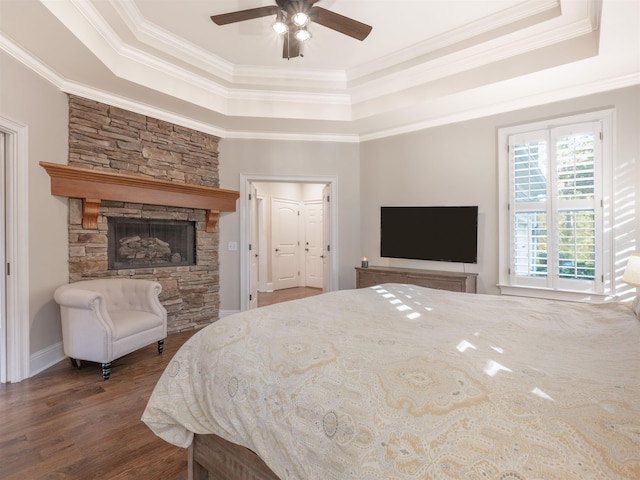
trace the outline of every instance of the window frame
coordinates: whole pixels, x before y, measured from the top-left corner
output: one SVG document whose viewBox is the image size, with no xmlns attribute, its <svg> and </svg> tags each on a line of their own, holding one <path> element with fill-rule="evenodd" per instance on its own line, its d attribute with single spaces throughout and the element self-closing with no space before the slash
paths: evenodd
<svg viewBox="0 0 640 480">
<path fill-rule="evenodd" d="M 612 245 L 613 192 L 612 161 L 615 149 L 615 108 L 523 124 L 498 128 L 499 218 L 499 281 L 498 286 L 502 294 L 555 299 L 601 302 L 610 298 L 613 294 L 613 275 L 614 271 Z M 596 154 L 595 179 L 596 188 L 595 197 L 596 245 L 596 278 L 593 288 L 574 289 L 562 286 L 567 282 L 558 282 L 559 275 L 552 278 L 550 282 L 519 281 L 515 274 L 513 258 L 514 238 L 512 224 L 515 214 L 510 208 L 515 202 L 515 184 L 512 180 L 509 141 L 512 136 L 546 132 L 547 138 L 551 138 L 551 131 L 576 125 L 597 122 L 600 127 L 600 152 Z M 555 221 L 555 212 L 551 212 L 546 222 Z M 555 176 L 548 181 L 555 184 L 556 180 Z M 549 208 L 544 209 L 549 213 Z"/>
</svg>

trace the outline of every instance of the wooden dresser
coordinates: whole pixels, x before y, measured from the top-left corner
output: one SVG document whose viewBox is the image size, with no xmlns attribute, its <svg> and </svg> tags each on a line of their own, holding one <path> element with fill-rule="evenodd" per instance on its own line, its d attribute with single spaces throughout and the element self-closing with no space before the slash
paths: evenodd
<svg viewBox="0 0 640 480">
<path fill-rule="evenodd" d="M 363 288 L 384 283 L 398 283 L 411 284 L 430 288 L 469 293 L 476 293 L 477 273 L 470 273 L 430 270 L 375 266 L 371 266 L 367 268 L 356 267 L 356 288 Z"/>
</svg>

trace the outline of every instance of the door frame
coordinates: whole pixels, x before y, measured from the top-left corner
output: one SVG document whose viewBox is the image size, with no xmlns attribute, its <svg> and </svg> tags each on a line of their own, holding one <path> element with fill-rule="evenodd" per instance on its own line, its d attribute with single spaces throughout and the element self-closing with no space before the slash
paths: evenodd
<svg viewBox="0 0 640 480">
<path fill-rule="evenodd" d="M 29 244 L 28 227 L 29 212 L 28 205 L 28 169 L 29 165 L 28 148 L 28 127 L 17 123 L 0 115 L 0 130 L 5 136 L 5 202 L 4 221 L 5 233 L 2 245 L 4 257 L 0 266 L 3 278 L 2 286 L 6 293 L 4 300 L 7 304 L 0 310 L 0 317 L 6 314 L 6 318 L 0 319 L 3 323 L 0 336 L 3 343 L 0 349 L 0 383 L 18 382 L 30 376 L 29 300 L 29 284 L 28 277 L 29 265 L 28 248 Z M 10 276 L 6 273 L 7 264 L 11 265 Z"/>
<path fill-rule="evenodd" d="M 239 202 L 240 224 L 240 278 L 240 311 L 246 311 L 249 305 L 250 275 L 250 253 L 249 249 L 250 229 L 249 200 L 248 196 L 253 182 L 292 183 L 303 183 L 324 184 L 328 185 L 331 201 L 329 202 L 330 230 L 329 244 L 331 249 L 328 267 L 327 278 L 328 292 L 337 289 L 338 283 L 338 247 L 337 184 L 338 180 L 336 176 L 284 176 L 240 173 L 240 198 Z"/>
</svg>

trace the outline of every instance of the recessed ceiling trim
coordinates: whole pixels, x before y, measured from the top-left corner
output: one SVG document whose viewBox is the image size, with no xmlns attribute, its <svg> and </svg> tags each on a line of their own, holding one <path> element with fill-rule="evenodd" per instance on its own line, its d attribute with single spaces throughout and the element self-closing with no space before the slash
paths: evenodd
<svg viewBox="0 0 640 480">
<path fill-rule="evenodd" d="M 320 88 L 324 90 L 343 89 L 347 87 L 346 71 L 342 70 L 296 70 L 295 72 L 285 69 L 266 67 L 239 65 L 234 68 L 233 81 L 241 84 L 260 85 L 271 84 L 275 82 L 282 86 L 294 85 L 305 89 Z"/>
<path fill-rule="evenodd" d="M 330 142 L 343 143 L 360 143 L 360 136 L 356 134 L 351 135 L 345 134 L 302 133 L 289 133 L 275 132 L 253 131 L 227 131 L 224 138 L 260 140 L 273 140 L 296 141 Z"/>
<path fill-rule="evenodd" d="M 420 64 L 404 70 L 391 73 L 383 77 L 371 80 L 350 90 L 353 104 L 373 100 L 382 96 L 400 92 L 416 86 L 455 75 L 481 67 L 493 64 L 567 41 L 593 33 L 589 19 L 583 19 L 567 25 L 563 25 L 547 35 L 533 35 L 513 40 L 507 43 L 494 41 L 483 44 L 439 58 L 427 63 Z"/>
<path fill-rule="evenodd" d="M 542 105 L 600 93 L 633 86 L 640 84 L 640 72 L 619 77 L 586 83 L 567 85 L 552 91 L 547 90 L 534 94 L 524 94 L 531 91 L 528 87 L 521 85 L 514 89 L 510 83 L 511 94 L 503 101 L 496 100 L 501 97 L 500 90 L 506 91 L 502 83 L 487 87 L 478 90 L 465 92 L 455 97 L 434 100 L 430 105 L 426 105 L 424 111 L 430 111 L 430 118 L 411 122 L 400 126 L 360 134 L 361 142 L 405 134 L 449 124 L 471 120 Z M 483 99 L 497 99 L 493 101 L 483 101 Z M 526 85 L 529 80 L 521 82 Z M 474 105 L 472 98 L 477 101 Z"/>
<path fill-rule="evenodd" d="M 228 82 L 275 87 L 284 87 L 283 81 L 288 85 L 333 88 L 346 86 L 343 82 L 356 80 L 388 68 L 393 68 L 437 50 L 463 42 L 468 39 L 539 14 L 543 12 L 558 8 L 558 0 L 545 0 L 525 1 L 521 5 L 507 9 L 495 15 L 488 21 L 484 19 L 467 25 L 461 29 L 430 39 L 394 55 L 379 59 L 366 66 L 348 71 L 339 71 L 323 72 L 308 70 L 239 65 L 235 67 L 211 53 L 182 40 L 160 28 L 145 19 L 132 0 L 121 0 L 110 2 L 137 39 L 149 46 L 169 52 L 174 56 L 216 76 Z M 84 2 L 88 9 L 91 2 Z M 316 85 L 308 85 L 312 81 Z"/>
<path fill-rule="evenodd" d="M 325 93 L 319 90 L 302 92 L 294 90 L 294 86 L 289 84 L 279 90 L 275 83 L 275 76 L 284 81 L 286 76 L 283 69 L 268 69 L 271 76 L 262 80 L 263 89 L 231 88 L 220 84 L 218 78 L 209 78 L 183 68 L 123 43 L 89 2 L 72 1 L 68 8 L 60 7 L 61 2 L 42 0 L 46 7 L 55 9 L 54 14 L 73 31 L 80 30 L 77 34 L 111 70 L 120 77 L 226 115 L 243 115 L 263 117 L 288 118 L 299 115 L 307 119 L 349 120 L 353 117 L 347 106 L 402 92 L 409 88 L 486 64 L 553 42 L 556 35 L 569 36 L 575 32 L 534 36 L 530 35 L 500 48 L 492 41 L 428 62 L 366 82 L 342 94 Z M 139 11 L 131 1 L 113 2 L 129 27 L 135 31 L 138 38 L 150 36 L 163 47 L 189 50 L 188 45 L 183 44 L 143 19 Z M 493 19 L 496 25 L 538 10 L 524 9 L 516 16 L 509 10 L 502 14 L 504 19 Z M 257 67 L 238 68 L 244 78 L 257 78 L 264 69 Z M 458 41 L 463 37 L 458 33 L 443 37 L 442 44 Z M 557 6 L 556 0 L 548 0 L 540 5 L 548 8 Z M 471 29 L 473 34 L 488 28 L 478 24 Z M 574 23 L 584 29 L 590 28 L 590 22 Z M 327 74 L 314 78 L 320 84 L 327 79 Z M 314 76 L 308 70 L 303 73 L 307 82 Z M 538 2 L 524 2 L 525 7 L 532 5 L 540 7 Z M 91 27 L 73 24 L 80 23 L 79 17 Z M 204 60 L 206 52 L 200 51 L 197 56 Z M 331 71 L 330 78 L 344 77 Z M 91 29 L 100 29 L 100 36 L 96 31 L 85 33 Z M 378 103 L 383 109 L 386 100 L 371 105 Z M 314 106 L 322 107 L 314 111 Z M 327 106 L 340 108 L 328 109 Z M 292 72 L 287 72 L 289 79 Z"/>
<path fill-rule="evenodd" d="M 81 11 L 73 8 L 77 5 L 74 1 L 70 5 L 50 0 L 43 0 L 44 6 L 53 8 L 53 13 L 91 49 L 110 70 L 119 77 L 158 91 L 227 115 L 241 115 L 285 118 L 300 117 L 308 119 L 350 120 L 350 98 L 348 94 L 332 94 L 290 91 L 232 89 L 222 86 L 213 79 L 209 79 L 123 43 L 101 18 L 96 10 L 88 7 Z M 93 29 L 97 24 L 101 30 L 100 35 Z M 321 108 L 314 110 L 313 104 Z"/>
<path fill-rule="evenodd" d="M 141 42 L 153 48 L 161 49 L 177 58 L 214 75 L 225 81 L 236 83 L 260 84 L 264 85 L 279 82 L 293 83 L 309 87 L 308 82 L 315 82 L 317 86 L 339 88 L 344 88 L 346 81 L 346 74 L 344 70 L 323 71 L 308 69 L 298 69 L 294 71 L 287 68 L 262 67 L 249 65 L 235 65 L 170 33 L 145 19 L 140 11 L 131 0 L 111 1 L 112 6 L 118 13 L 136 38 Z"/>
<path fill-rule="evenodd" d="M 484 37 L 484 42 L 491 39 L 491 32 L 495 32 L 492 36 L 503 35 L 510 32 L 504 30 L 512 25 L 511 31 L 515 30 L 515 25 L 522 29 L 521 23 L 529 19 L 529 27 L 545 19 L 544 12 L 549 17 L 560 15 L 559 6 L 559 0 L 533 1 L 528 0 L 518 6 L 506 9 L 493 15 L 490 20 L 484 18 L 468 24 L 460 28 L 430 38 L 372 62 L 351 69 L 347 72 L 348 80 L 352 82 L 392 69 L 397 70 L 400 66 L 419 63 L 415 60 L 420 59 L 420 63 L 429 58 L 435 58 L 436 52 L 447 51 L 454 53 L 462 48 L 467 48 L 471 39 Z"/>
<path fill-rule="evenodd" d="M 214 124 L 197 120 L 130 99 L 66 80 L 22 49 L 4 35 L 0 33 L 0 48 L 7 53 L 45 79 L 65 92 L 179 125 L 223 138 L 279 140 L 318 141 L 356 143 L 409 133 L 429 128 L 534 106 L 636 85 L 640 84 L 640 72 L 591 83 L 565 86 L 554 91 L 525 96 L 514 92 L 515 96 L 504 101 L 474 106 L 467 102 L 456 102 L 464 104 L 465 110 L 447 114 L 441 105 L 437 108 L 425 107 L 424 111 L 431 110 L 431 118 L 426 120 L 412 121 L 404 125 L 357 134 L 323 133 L 293 133 L 271 132 L 256 130 L 230 130 Z M 476 91 L 475 98 L 494 98 L 494 96 L 480 94 Z M 499 84 L 492 88 L 502 88 Z M 457 100 L 453 98 L 444 102 Z"/>
<path fill-rule="evenodd" d="M 234 89 L 230 89 L 228 94 L 229 100 L 242 101 L 263 101 L 284 102 L 327 105 L 328 104 L 339 106 L 346 106 L 351 105 L 351 96 L 347 94 L 335 93 L 314 93 L 290 91 L 291 92 L 264 90 Z"/>
<path fill-rule="evenodd" d="M 588 0 L 581 2 L 564 2 L 562 16 L 506 35 L 451 50 L 420 65 L 412 65 L 401 73 L 383 72 L 379 78 L 364 77 L 354 81 L 347 81 L 343 71 L 302 72 L 296 68 L 286 74 L 284 69 L 269 66 L 266 80 L 258 83 L 261 67 L 245 65 L 233 68 L 233 83 L 183 62 L 173 62 L 174 58 L 139 43 L 113 8 L 89 0 L 79 1 L 30 0 L 30 8 L 17 7 L 23 2 L 16 2 L 8 12 L 16 15 L 16 23 L 4 17 L 2 24 L 9 36 L 0 35 L 0 48 L 64 91 L 196 129 L 222 137 L 353 141 L 387 136 L 501 111 L 554 101 L 556 91 L 568 98 L 639 83 L 638 75 L 629 75 L 638 64 L 637 7 L 631 3 Z M 94 55 L 82 64 L 86 67 L 99 61 L 112 71 L 94 88 L 90 83 L 95 76 L 80 70 L 76 77 L 62 50 L 51 56 L 52 63 L 45 65 L 38 58 L 49 59 L 50 45 L 42 46 L 48 39 L 29 34 L 23 28 L 34 8 L 38 8 L 38 20 L 51 22 L 52 30 L 64 42 L 72 42 L 67 33 L 75 35 Z M 317 78 L 336 80 L 324 89 L 312 81 L 317 72 Z M 29 55 L 12 40 L 13 35 L 35 51 Z M 603 39 L 601 43 L 598 5 L 603 5 Z M 92 2 L 95 8 L 85 15 L 79 9 Z M 546 66 L 539 61 L 544 52 L 550 60 Z M 90 18 L 96 11 L 105 17 Z M 618 84 L 610 79 L 625 78 Z M 582 52 L 582 58 L 575 57 L 578 50 Z M 64 43 L 72 48 L 80 44 Z M 49 11 L 62 22 L 55 21 Z"/>
<path fill-rule="evenodd" d="M 292 83 L 309 88 L 309 82 L 314 82 L 325 88 L 346 88 L 346 72 L 342 70 L 323 70 L 301 69 L 293 71 L 287 68 L 264 67 L 249 65 L 235 65 L 215 55 L 210 52 L 180 38 L 150 22 L 145 19 L 133 1 L 129 0 L 111 1 L 113 8 L 117 11 L 133 34 L 139 41 L 153 48 L 159 48 L 174 56 L 216 76 L 228 82 L 244 84 L 263 85 L 278 82 Z"/>
<path fill-rule="evenodd" d="M 175 57 L 207 72 L 227 82 L 233 82 L 235 66 L 231 63 L 183 39 L 176 36 L 145 19 L 133 1 L 129 0 L 111 1 L 110 4 L 123 20 L 138 41 L 153 48 L 157 48 Z M 85 2 L 86 8 L 89 8 L 90 2 Z"/>
</svg>

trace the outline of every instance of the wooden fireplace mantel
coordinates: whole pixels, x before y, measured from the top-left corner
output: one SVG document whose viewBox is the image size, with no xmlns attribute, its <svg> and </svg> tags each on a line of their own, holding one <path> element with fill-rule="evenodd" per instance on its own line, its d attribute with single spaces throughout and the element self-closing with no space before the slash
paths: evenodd
<svg viewBox="0 0 640 480">
<path fill-rule="evenodd" d="M 51 194 L 82 199 L 83 213 L 82 226 L 87 229 L 96 228 L 101 200 L 106 200 L 177 207 L 202 209 L 206 210 L 206 232 L 214 232 L 221 212 L 236 212 L 236 201 L 239 197 L 238 191 L 161 180 L 131 175 L 45 162 L 39 162 L 51 178 Z"/>
</svg>

